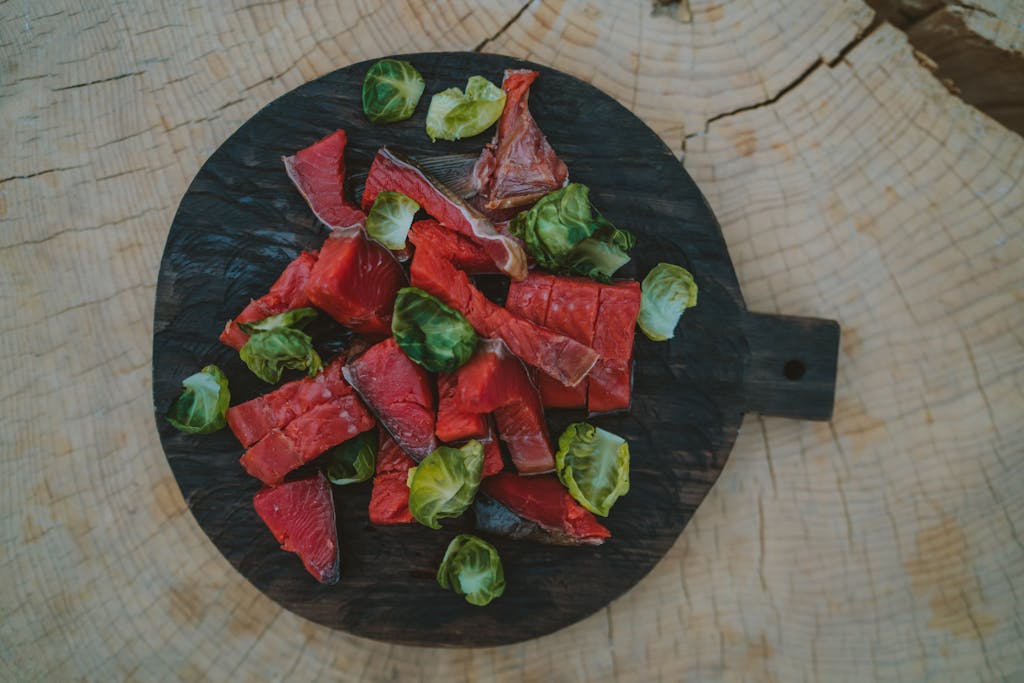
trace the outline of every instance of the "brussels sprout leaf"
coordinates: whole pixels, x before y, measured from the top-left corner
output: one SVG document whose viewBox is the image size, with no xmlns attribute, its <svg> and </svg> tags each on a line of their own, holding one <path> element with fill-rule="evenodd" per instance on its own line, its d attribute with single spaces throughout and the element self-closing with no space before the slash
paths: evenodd
<svg viewBox="0 0 1024 683">
<path fill-rule="evenodd" d="M 252 335 L 239 352 L 241 358 L 254 374 L 269 383 L 273 384 L 279 381 L 284 368 L 307 370 L 311 377 L 316 375 L 322 368 L 322 360 L 313 348 L 311 338 L 304 332 L 286 327 L 279 327 L 270 330 L 259 331 Z"/>
<path fill-rule="evenodd" d="M 230 394 L 227 377 L 216 365 L 208 365 L 199 372 L 188 377 L 182 382 L 183 390 L 171 406 L 165 417 L 177 430 L 192 434 L 207 434 L 223 428 L 226 424 L 225 416 L 230 402 Z"/>
<path fill-rule="evenodd" d="M 362 101 L 364 113 L 371 122 L 377 124 L 401 121 L 411 117 L 426 86 L 423 77 L 409 62 L 392 59 L 383 59 L 371 66 L 364 79 L 362 90 Z"/>
<path fill-rule="evenodd" d="M 629 453 L 627 441 L 618 436 L 584 422 L 570 424 L 560 437 L 556 460 L 557 475 L 575 500 L 591 512 L 606 517 L 615 501 L 629 491 Z"/>
<path fill-rule="evenodd" d="M 266 331 L 283 327 L 300 329 L 317 316 L 317 311 L 312 308 L 306 307 L 291 310 L 265 318 L 259 321 L 236 324 L 247 334 L 251 335 L 260 331 Z"/>
<path fill-rule="evenodd" d="M 366 230 L 368 235 L 382 244 L 390 250 L 397 251 L 405 249 L 407 236 L 413 221 L 414 216 L 420 207 L 418 203 L 401 193 L 390 191 L 381 191 L 376 198 L 366 219 Z"/>
<path fill-rule="evenodd" d="M 470 137 L 483 132 L 500 118 L 505 105 L 506 95 L 505 91 L 481 76 L 473 76 L 468 79 L 465 93 L 457 87 L 450 88 L 433 95 L 428 109 L 426 121 L 426 130 L 431 139 L 458 140 L 464 137 Z"/>
<path fill-rule="evenodd" d="M 673 337 L 675 328 L 685 309 L 697 305 L 698 288 L 692 276 L 686 269 L 673 264 L 659 263 L 647 274 L 642 283 L 641 304 L 637 322 L 644 334 L 654 341 L 664 341 Z"/>
<path fill-rule="evenodd" d="M 446 305 L 436 298 L 420 289 L 409 287 L 399 290 L 396 298 L 392 322 L 392 331 L 396 341 L 410 359 L 432 372 L 452 372 L 468 361 L 476 347 L 478 335 L 462 314 Z"/>
<path fill-rule="evenodd" d="M 333 484 L 344 485 L 366 481 L 374 475 L 377 455 L 377 435 L 375 430 L 359 434 L 327 452 L 327 459 L 326 476 Z"/>
<path fill-rule="evenodd" d="M 473 605 L 484 606 L 503 594 L 505 587 L 504 573 L 500 558 L 494 546 L 475 536 L 468 534 L 460 534 L 453 539 L 447 549 L 437 574 L 437 580 L 440 586 L 465 597 L 466 601 Z"/>
<path fill-rule="evenodd" d="M 419 522 L 433 529 L 440 529 L 439 519 L 459 516 L 472 504 L 481 480 L 484 452 L 482 444 L 474 440 L 459 448 L 443 446 L 436 449 L 409 473 L 408 484 L 410 490 L 409 507 L 412 514 Z"/>
</svg>

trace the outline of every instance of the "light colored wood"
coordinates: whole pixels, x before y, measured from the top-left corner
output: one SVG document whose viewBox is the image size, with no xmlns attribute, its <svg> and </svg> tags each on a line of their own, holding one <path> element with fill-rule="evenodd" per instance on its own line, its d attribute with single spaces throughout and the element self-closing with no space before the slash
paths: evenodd
<svg viewBox="0 0 1024 683">
<path fill-rule="evenodd" d="M 754 0 L 715 4 L 690 0 L 691 23 L 652 13 L 648 3 L 534 1 L 503 31 L 519 7 L 505 3 L 231 3 L 93 3 L 71 10 L 54 1 L 0 4 L 0 227 L 0 477 L 5 482 L 0 504 L 0 678 L 7 680 L 127 679 L 560 680 L 1011 680 L 1024 673 L 1024 502 L 1024 287 L 1024 142 L 949 94 L 916 58 L 900 32 L 884 26 L 857 40 L 872 16 L 859 2 L 794 1 L 773 10 Z M 532 58 L 587 78 L 631 107 L 679 151 L 718 214 L 749 305 L 754 310 L 835 317 L 843 324 L 836 416 L 831 423 L 813 424 L 748 416 L 726 471 L 678 543 L 646 579 L 608 609 L 556 635 L 516 646 L 466 652 L 394 647 L 331 632 L 281 610 L 236 574 L 191 519 L 161 451 L 151 416 L 150 354 L 153 290 L 164 239 L 178 200 L 198 167 L 220 142 L 264 104 L 306 80 L 359 59 L 401 51 L 472 48 L 489 38 L 483 49 Z"/>
</svg>

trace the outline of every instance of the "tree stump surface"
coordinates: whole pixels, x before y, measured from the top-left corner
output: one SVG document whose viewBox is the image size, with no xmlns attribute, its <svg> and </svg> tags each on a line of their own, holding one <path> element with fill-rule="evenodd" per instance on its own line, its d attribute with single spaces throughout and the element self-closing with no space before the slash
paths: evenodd
<svg viewBox="0 0 1024 683">
<path fill-rule="evenodd" d="M 285 3 L 93 3 L 74 9 L 48 1 L 3 4 L 0 10 L 0 147 L 7 152 L 0 178 L 0 373 L 0 474 L 7 483 L 0 504 L 4 589 L 0 594 L 0 678 L 7 680 L 166 680 L 272 679 L 412 680 L 1016 680 L 1024 673 L 1024 467 L 1024 243 L 1024 140 L 949 92 L 897 28 L 881 23 L 860 0 L 795 1 L 770 9 L 754 0 L 668 5 L 584 1 Z M 542 62 L 594 83 L 636 113 L 681 157 L 719 219 L 750 310 L 832 318 L 842 325 L 835 415 L 823 424 L 747 415 L 723 474 L 669 554 L 636 587 L 596 615 L 547 637 L 501 648 L 448 650 L 386 645 L 323 628 L 284 611 L 240 577 L 195 524 L 165 461 L 152 417 L 151 352 L 154 292 L 159 260 L 175 208 L 200 165 L 236 128 L 272 99 L 339 66 L 392 53 L 476 49 Z M 997 45 L 1020 45 L 1019 23 L 1001 22 Z"/>
</svg>

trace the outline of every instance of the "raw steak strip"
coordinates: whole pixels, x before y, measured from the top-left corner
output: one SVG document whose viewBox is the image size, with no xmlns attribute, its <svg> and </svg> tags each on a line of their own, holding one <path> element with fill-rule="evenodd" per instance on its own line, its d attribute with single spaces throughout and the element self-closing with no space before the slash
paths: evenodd
<svg viewBox="0 0 1024 683">
<path fill-rule="evenodd" d="M 623 282 L 601 286 L 597 322 L 593 339 L 593 346 L 601 356 L 590 375 L 588 385 L 588 411 L 594 413 L 628 409 L 630 404 L 632 373 L 633 346 L 636 320 L 640 308 L 641 292 L 640 283 L 633 281 Z"/>
<path fill-rule="evenodd" d="M 272 488 L 264 488 L 254 496 L 253 504 L 257 513 L 273 534 L 284 550 L 298 554 L 308 572 L 323 584 L 333 584 L 339 581 L 340 556 L 334 503 L 330 485 L 321 473 L 311 477 L 294 481 Z"/>
<path fill-rule="evenodd" d="M 409 509 L 409 490 L 407 485 L 408 471 L 416 464 L 395 442 L 386 432 L 382 430 L 372 491 L 368 509 L 370 522 L 374 524 L 398 524 L 414 522 L 414 518 Z"/>
<path fill-rule="evenodd" d="M 370 348 L 343 368 L 345 377 L 362 397 L 400 447 L 417 461 L 421 460 L 438 446 L 434 435 L 435 423 L 435 408 L 433 392 L 427 371 L 407 357 L 392 337 Z"/>
<path fill-rule="evenodd" d="M 294 155 L 282 158 L 287 173 L 314 213 L 323 223 L 332 228 L 346 227 L 362 223 L 365 217 L 356 207 L 346 202 L 343 195 L 345 173 L 344 152 L 347 141 L 345 131 L 340 129 Z"/>
<path fill-rule="evenodd" d="M 576 502 L 554 475 L 535 477 L 522 477 L 510 472 L 503 472 L 486 479 L 481 483 L 481 491 L 498 502 L 514 514 L 537 524 L 552 536 L 552 541 L 559 544 L 574 545 L 584 544 L 598 545 L 611 536 L 610 532 L 598 522 L 595 516 Z M 495 515 L 482 515 L 477 507 L 477 523 L 484 526 L 483 530 L 504 534 L 515 531 L 506 522 L 501 520 Z"/>
<path fill-rule="evenodd" d="M 523 279 L 527 273 L 527 260 L 525 252 L 519 241 L 512 237 L 499 234 L 491 222 L 455 194 L 434 179 L 410 159 L 384 147 L 376 155 L 368 175 L 362 201 L 363 210 L 369 210 L 380 191 L 397 191 L 416 201 L 429 214 L 446 227 L 465 236 L 482 247 L 500 270 L 515 279 Z"/>
<path fill-rule="evenodd" d="M 406 284 L 406 278 L 401 266 L 388 249 L 374 240 L 368 239 L 360 228 L 349 228 L 335 231 L 324 243 L 320 253 L 320 257 L 312 271 L 307 288 L 309 302 L 328 313 L 338 322 L 358 333 L 379 338 L 390 334 L 392 312 L 398 290 Z"/>
<path fill-rule="evenodd" d="M 417 247 L 430 248 L 447 259 L 456 268 L 470 274 L 499 273 L 492 259 L 480 245 L 457 233 L 444 227 L 433 218 L 414 222 L 411 227 L 408 240 Z"/>
<path fill-rule="evenodd" d="M 235 324 L 253 322 L 294 309 L 310 306 L 310 302 L 306 292 L 307 283 L 319 255 L 315 252 L 303 252 L 287 266 L 267 294 L 250 302 L 235 319 L 229 320 L 219 338 L 221 342 L 237 350 L 241 349 L 248 340 L 248 336 Z"/>
<path fill-rule="evenodd" d="M 281 482 L 286 474 L 319 456 L 328 449 L 372 428 L 376 422 L 354 393 L 324 402 L 294 419 L 283 429 L 275 429 L 244 453 L 240 461 L 248 473 L 269 485 L 275 485 Z"/>
</svg>

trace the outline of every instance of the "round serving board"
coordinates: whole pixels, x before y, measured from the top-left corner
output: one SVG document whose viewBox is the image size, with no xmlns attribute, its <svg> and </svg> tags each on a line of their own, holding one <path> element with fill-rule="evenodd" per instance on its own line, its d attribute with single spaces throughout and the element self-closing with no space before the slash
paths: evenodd
<svg viewBox="0 0 1024 683">
<path fill-rule="evenodd" d="M 502 56 L 466 52 L 404 55 L 426 79 L 426 92 L 413 118 L 401 123 L 375 127 L 362 116 L 361 83 L 371 61 L 346 67 L 300 87 L 267 106 L 232 135 L 203 165 L 181 202 L 166 243 L 157 286 L 153 359 L 155 413 L 164 451 L 192 514 L 213 542 L 242 575 L 285 608 L 321 624 L 378 640 L 419 645 L 480 646 L 510 643 L 546 634 L 591 615 L 637 583 L 670 548 L 721 472 L 746 410 L 820 420 L 831 416 L 839 331 L 835 322 L 747 313 L 719 226 L 694 182 L 662 141 L 626 108 L 589 84 L 552 69 Z M 565 548 L 492 538 L 505 566 L 506 594 L 482 609 L 439 587 L 434 576 L 450 538 L 471 525 L 471 514 L 438 532 L 416 524 L 393 527 L 370 526 L 366 515 L 371 483 L 335 488 L 342 566 L 340 583 L 324 587 L 307 574 L 296 556 L 282 551 L 253 509 L 252 498 L 261 485 L 237 463 L 243 449 L 228 430 L 205 436 L 182 435 L 162 418 L 186 376 L 213 362 L 229 376 L 233 405 L 269 391 L 218 338 L 225 321 L 265 291 L 300 250 L 319 248 L 327 233 L 288 179 L 280 159 L 343 127 L 348 133 L 348 173 L 365 173 L 377 149 L 386 144 L 417 158 L 477 152 L 493 132 L 455 143 L 429 140 L 423 126 L 430 95 L 480 74 L 499 84 L 505 67 L 540 70 L 530 98 L 530 110 L 575 180 L 590 186 L 592 201 L 612 222 L 638 235 L 632 261 L 619 274 L 639 279 L 660 260 L 680 264 L 692 272 L 699 286 L 699 305 L 685 313 L 674 340 L 655 344 L 637 332 L 633 403 L 630 413 L 594 417 L 590 421 L 629 440 L 631 452 L 631 488 L 604 522 L 613 536 L 602 546 Z M 346 346 L 344 330 L 325 322 L 314 333 L 326 360 Z M 549 411 L 552 435 L 583 415 L 569 411 Z"/>
</svg>

